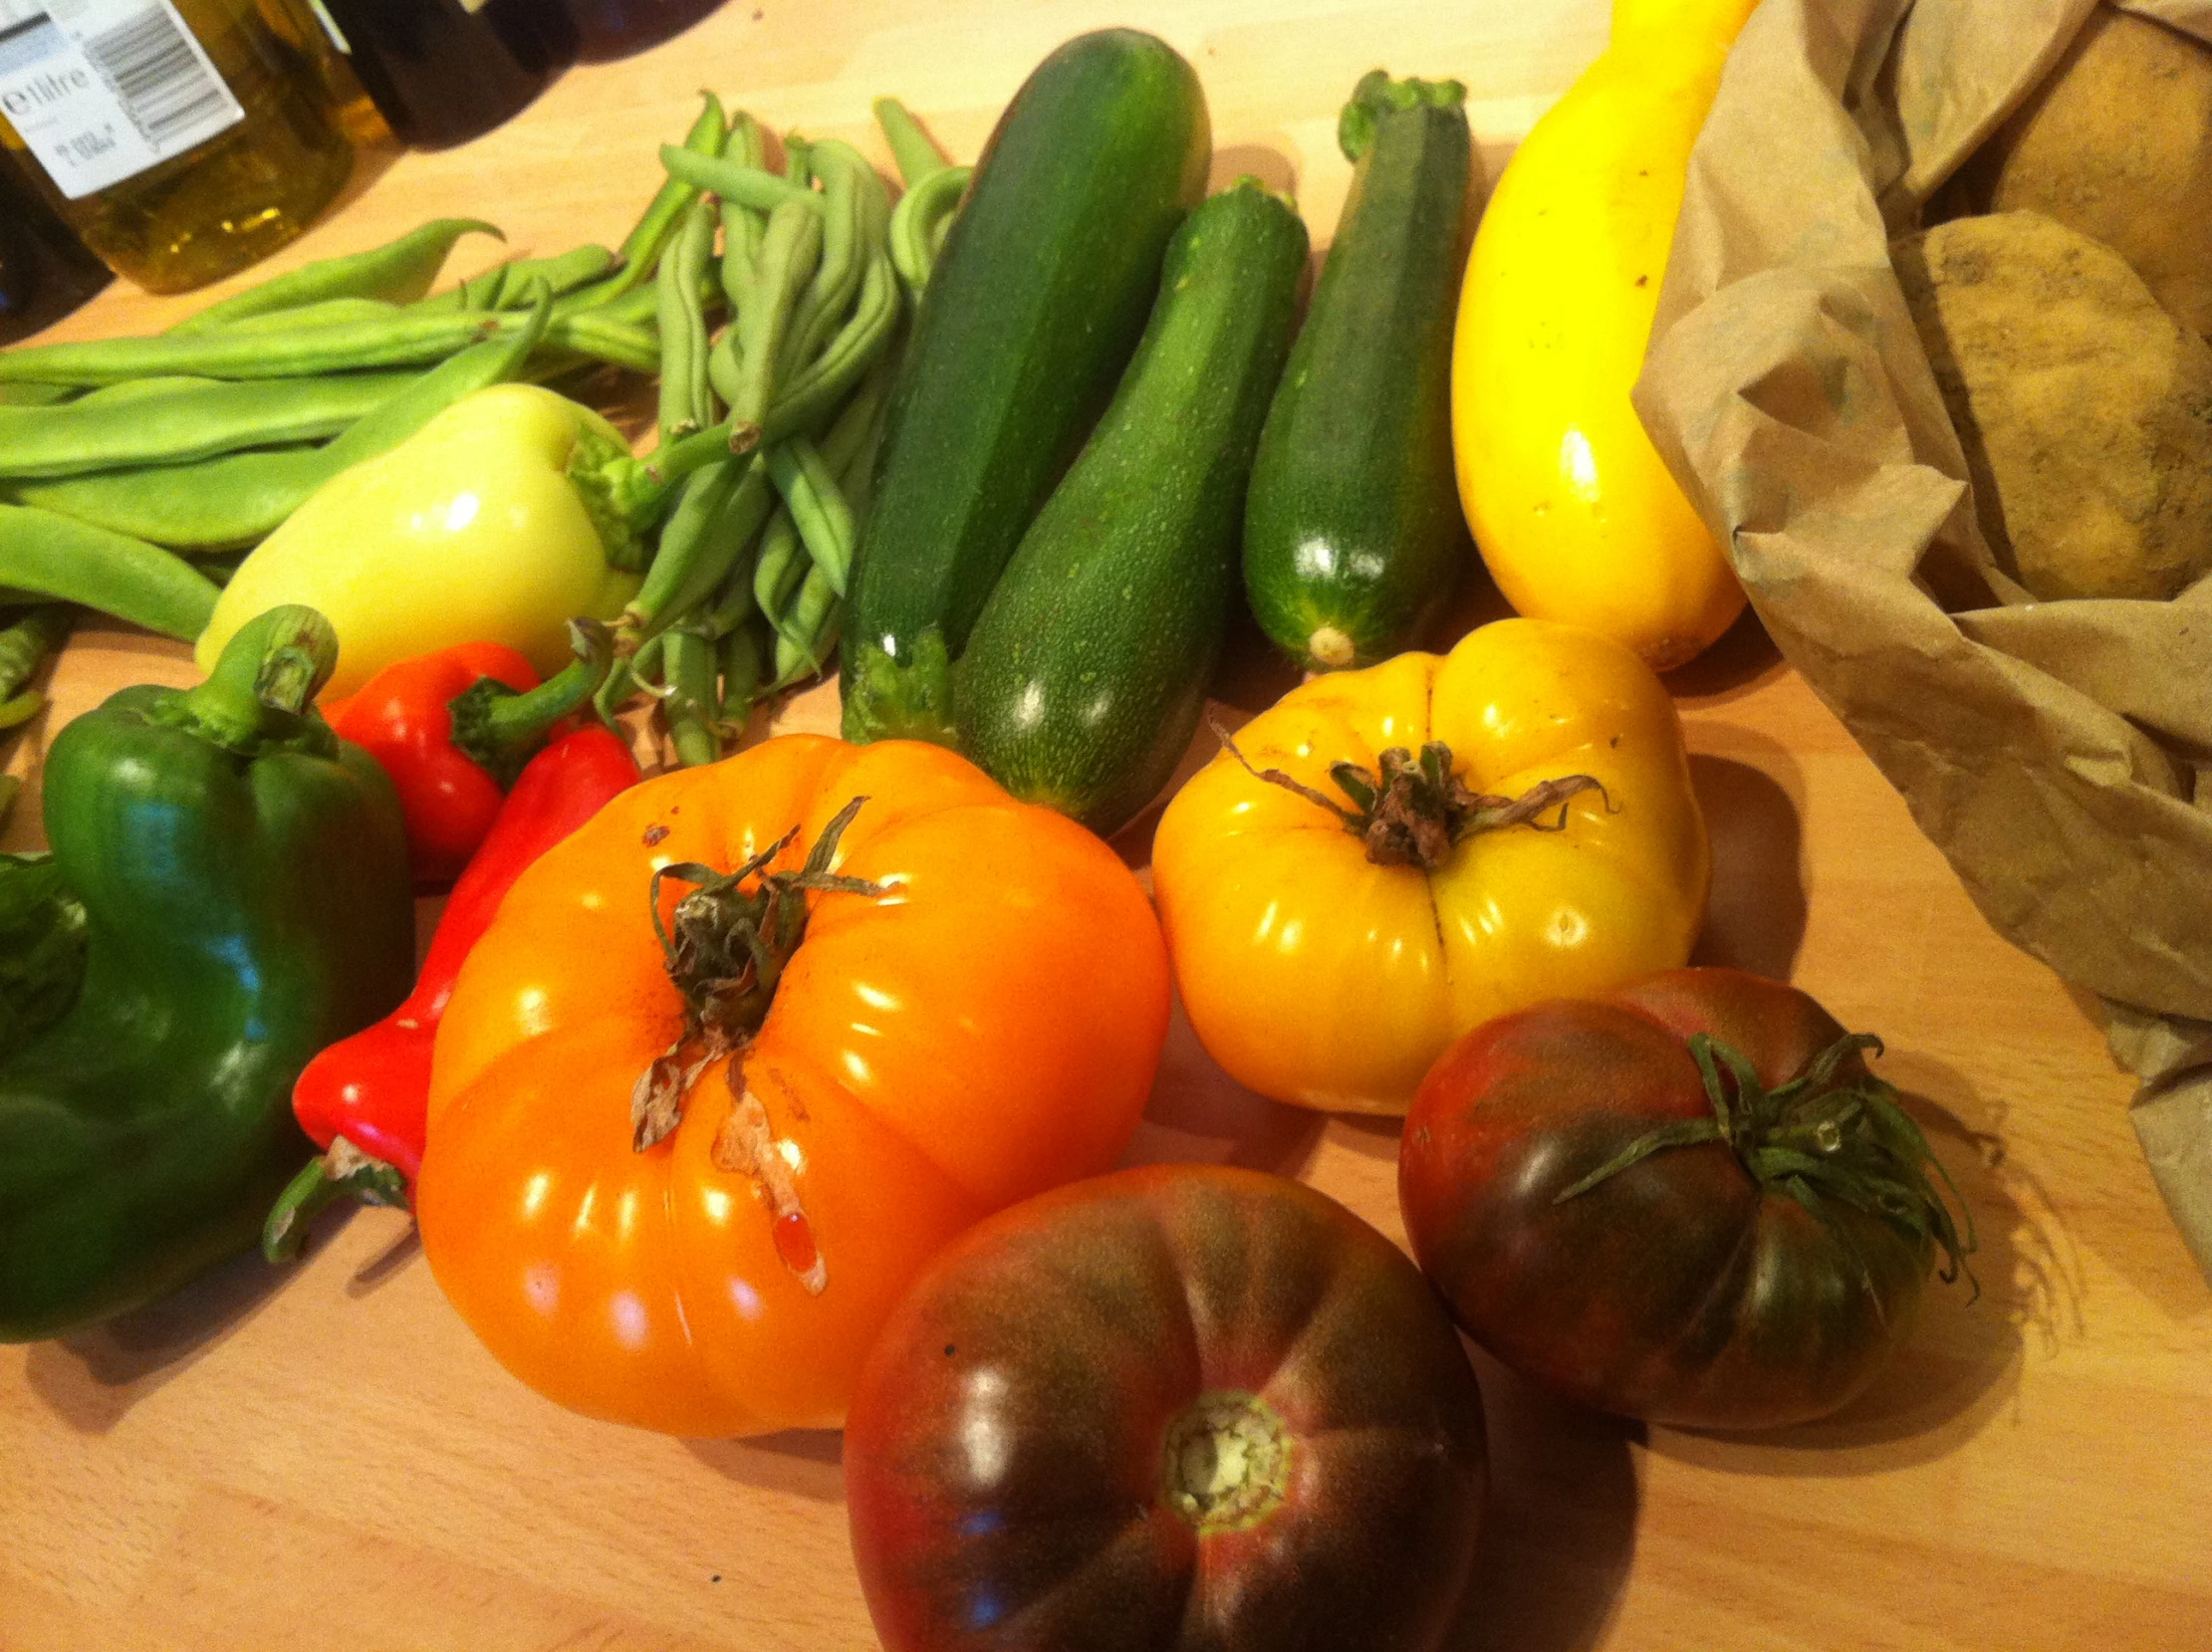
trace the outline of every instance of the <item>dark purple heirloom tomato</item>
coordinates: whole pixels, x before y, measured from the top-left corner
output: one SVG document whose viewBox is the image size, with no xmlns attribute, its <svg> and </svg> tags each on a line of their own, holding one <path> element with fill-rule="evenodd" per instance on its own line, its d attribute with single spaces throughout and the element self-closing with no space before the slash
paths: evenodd
<svg viewBox="0 0 2212 1652">
<path fill-rule="evenodd" d="M 1734 970 L 1683 969 L 1651 976 L 1598 1000 L 1558 1000 L 1483 1025 L 1438 1059 L 1409 1110 L 1399 1161 L 1400 1205 L 1415 1255 L 1470 1335 L 1512 1368 L 1586 1405 L 1659 1423 L 1728 1429 L 1776 1426 L 1824 1416 L 1859 1393 L 1907 1335 L 1937 1248 L 1953 1280 L 1972 1237 L 1962 1239 L 1926 1171 L 1934 1162 L 1924 1138 L 1859 1054 L 1879 1041 L 1850 1034 L 1797 989 Z"/>
<path fill-rule="evenodd" d="M 1430 1288 L 1399 1250 L 1335 1202 L 1293 1181 L 1237 1169 L 1178 1165 L 1141 1168 L 1064 1188 L 989 1218 L 932 1262 L 871 1350 L 850 1413 L 844 1462 L 855 1551 L 875 1626 L 889 1652 L 1033 1648 L 1046 1652 L 1354 1652 L 1437 1647 L 1465 1587 L 1477 1535 L 1486 1465 L 1480 1396 L 1463 1348 Z"/>
</svg>

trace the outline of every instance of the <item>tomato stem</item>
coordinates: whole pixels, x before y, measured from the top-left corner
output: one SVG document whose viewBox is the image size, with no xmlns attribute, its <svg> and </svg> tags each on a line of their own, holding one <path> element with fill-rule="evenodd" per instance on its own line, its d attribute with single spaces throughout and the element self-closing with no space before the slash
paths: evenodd
<svg viewBox="0 0 2212 1652">
<path fill-rule="evenodd" d="M 1426 742 L 1416 757 L 1408 747 L 1392 747 L 1379 754 L 1374 772 L 1347 760 L 1331 765 L 1331 777 L 1353 807 L 1348 808 L 1279 769 L 1255 767 L 1219 722 L 1212 729 L 1226 750 L 1256 778 L 1289 791 L 1338 816 L 1352 834 L 1363 838 L 1371 864 L 1414 865 L 1426 872 L 1436 870 L 1457 843 L 1477 832 L 1524 825 L 1549 832 L 1565 829 L 1572 798 L 1596 790 L 1610 811 L 1612 805 L 1600 782 L 1586 773 L 1543 781 L 1519 798 L 1473 792 L 1453 770 L 1453 754 L 1444 742 Z M 1547 825 L 1544 819 L 1556 807 L 1559 817 Z"/>
<path fill-rule="evenodd" d="M 1882 1053 L 1881 1041 L 1871 1034 L 1847 1034 L 1814 1056 L 1795 1076 L 1769 1091 L 1746 1056 L 1707 1034 L 1697 1032 L 1686 1041 L 1713 1109 L 1714 1118 L 1678 1121 L 1650 1131 L 1556 1196 L 1555 1204 L 1579 1197 L 1659 1151 L 1716 1141 L 1729 1147 L 1760 1187 L 1789 1196 L 1824 1224 L 1860 1266 L 1861 1278 L 1871 1282 L 1855 1244 L 1838 1218 L 1833 1201 L 1878 1218 L 1917 1242 L 1939 1245 L 1947 1258 L 1940 1277 L 1948 1284 L 1964 1273 L 1978 1298 L 1979 1285 L 1965 1259 L 1976 1247 L 1971 1210 L 1890 1085 L 1865 1069 L 1860 1052 Z M 1926 1173 L 1930 1165 L 1966 1222 L 1962 1236 L 1946 1200 Z"/>
<path fill-rule="evenodd" d="M 632 1092 L 633 1146 L 640 1152 L 664 1138 L 679 1120 L 685 1094 L 703 1066 L 747 1044 L 766 1019 L 783 971 L 803 941 L 808 915 L 805 891 L 882 895 L 885 886 L 829 871 L 841 839 L 866 798 L 856 797 L 825 826 L 799 871 L 765 871 L 798 835 L 798 826 L 727 874 L 697 862 L 675 863 L 656 868 L 648 885 L 648 901 L 669 977 L 685 1002 L 685 1022 L 680 1038 L 641 1074 Z M 661 920 L 660 888 L 665 878 L 697 885 L 675 903 L 670 922 Z"/>
</svg>

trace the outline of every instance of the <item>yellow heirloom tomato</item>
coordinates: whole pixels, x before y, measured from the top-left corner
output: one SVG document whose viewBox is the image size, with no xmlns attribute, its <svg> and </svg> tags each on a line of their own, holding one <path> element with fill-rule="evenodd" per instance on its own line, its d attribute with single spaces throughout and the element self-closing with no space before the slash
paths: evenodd
<svg viewBox="0 0 2212 1652">
<path fill-rule="evenodd" d="M 1518 612 L 1588 625 L 1625 642 L 1659 671 L 1682 664 L 1715 640 L 1743 608 L 1744 595 L 1721 548 L 1662 463 L 1628 398 L 1645 354 L 1686 180 L 1689 153 L 1716 95 L 1725 58 L 1756 0 L 1615 0 L 1610 46 L 1532 129 L 1504 169 L 1485 209 L 1467 268 L 1456 325 L 1452 380 L 1453 436 L 1462 501 L 1486 565 Z"/>
<path fill-rule="evenodd" d="M 1250 723 L 1169 804 L 1154 839 L 1154 892 L 1186 1011 L 1207 1052 L 1241 1084 L 1278 1099 L 1330 1110 L 1402 1113 L 1431 1062 L 1458 1037 L 1486 1020 L 1551 998 L 1598 993 L 1686 960 L 1700 926 L 1710 873 L 1709 846 L 1672 701 L 1653 673 L 1625 646 L 1581 627 L 1520 617 L 1479 628 L 1443 657 L 1420 652 L 1307 682 Z"/>
</svg>

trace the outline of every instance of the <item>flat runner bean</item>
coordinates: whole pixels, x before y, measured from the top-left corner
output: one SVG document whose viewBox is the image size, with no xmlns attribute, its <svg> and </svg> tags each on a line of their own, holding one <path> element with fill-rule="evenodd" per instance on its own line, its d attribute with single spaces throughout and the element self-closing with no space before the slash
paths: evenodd
<svg viewBox="0 0 2212 1652">
<path fill-rule="evenodd" d="M 180 463 L 238 450 L 325 439 L 341 432 L 407 387 L 418 375 L 402 371 L 375 371 L 291 380 L 188 381 L 116 400 L 98 394 L 54 407 L 0 408 L 0 478 L 42 479 L 136 466 Z"/>
<path fill-rule="evenodd" d="M 544 331 L 546 307 L 542 302 L 516 334 L 472 346 L 409 382 L 325 447 L 239 452 L 189 465 L 142 467 L 53 481 L 15 484 L 10 490 L 19 502 L 59 512 L 118 533 L 190 552 L 220 551 L 251 545 L 273 531 L 324 484 L 347 468 L 397 446 L 447 406 L 478 389 L 518 377 Z"/>
<path fill-rule="evenodd" d="M 195 640 L 212 614 L 219 589 L 184 561 L 159 547 L 32 507 L 0 505 L 0 584 L 81 604 L 184 641 Z"/>
<path fill-rule="evenodd" d="M 497 226 L 478 220 L 440 218 L 381 247 L 347 256 L 315 262 L 244 291 L 195 314 L 168 332 L 171 337 L 221 329 L 246 318 L 295 309 L 330 299 L 356 297 L 407 302 L 426 294 L 454 245 L 467 234 L 481 233 L 505 239 Z"/>
<path fill-rule="evenodd" d="M 446 315 L 404 312 L 390 318 L 318 328 L 290 328 L 254 334 L 227 330 L 33 346 L 0 353 L 0 378 L 101 385 L 153 375 L 192 374 L 225 379 L 291 378 L 369 367 L 417 364 L 438 360 L 479 340 L 519 329 L 524 319 L 515 313 Z"/>
</svg>

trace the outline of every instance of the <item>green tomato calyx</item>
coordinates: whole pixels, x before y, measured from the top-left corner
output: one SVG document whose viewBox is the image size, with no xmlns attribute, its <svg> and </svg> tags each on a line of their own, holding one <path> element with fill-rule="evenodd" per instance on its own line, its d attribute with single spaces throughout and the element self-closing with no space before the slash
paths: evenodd
<svg viewBox="0 0 2212 1652">
<path fill-rule="evenodd" d="M 808 918 L 806 892 L 883 895 L 886 886 L 831 871 L 841 838 L 867 798 L 856 797 L 825 826 L 798 871 L 767 871 L 798 834 L 796 827 L 727 874 L 701 863 L 681 862 L 659 866 L 648 881 L 648 901 L 667 972 L 686 1005 L 683 1030 L 677 1041 L 640 1075 L 632 1092 L 633 1148 L 643 1152 L 675 1129 L 690 1083 L 710 1062 L 744 1048 L 766 1019 L 782 974 L 803 940 Z M 661 885 L 666 879 L 695 885 L 674 904 L 669 921 L 661 916 Z"/>
<path fill-rule="evenodd" d="M 1572 798 L 1593 790 L 1611 808 L 1602 784 L 1588 774 L 1544 780 L 1519 798 L 1476 793 L 1452 770 L 1453 754 L 1443 742 L 1426 742 L 1416 758 L 1409 748 L 1395 746 L 1380 753 L 1373 772 L 1348 760 L 1331 765 L 1331 777 L 1352 806 L 1348 808 L 1278 769 L 1256 769 L 1218 721 L 1212 727 L 1223 746 L 1255 778 L 1283 788 L 1338 816 L 1366 845 L 1368 861 L 1380 865 L 1411 865 L 1429 873 L 1441 865 L 1458 842 L 1477 832 L 1525 825 L 1547 832 L 1565 829 Z M 1557 818 L 1547 825 L 1545 818 L 1557 809 Z"/>
<path fill-rule="evenodd" d="M 1837 1214 L 1839 1204 L 1877 1218 L 1915 1241 L 1941 1247 L 1947 1261 L 1940 1277 L 1949 1284 L 1964 1273 L 1978 1298 L 1979 1285 L 1965 1259 L 1975 1248 L 1971 1210 L 1889 1084 L 1865 1070 L 1859 1052 L 1882 1053 L 1882 1042 L 1872 1034 L 1846 1034 L 1811 1059 L 1795 1076 L 1769 1091 L 1743 1054 L 1701 1032 L 1687 1039 L 1715 1116 L 1665 1125 L 1646 1134 L 1556 1196 L 1555 1204 L 1577 1198 L 1661 1150 L 1704 1143 L 1725 1143 L 1762 1188 L 1789 1197 L 1822 1222 L 1853 1259 L 1860 1255 Z M 1928 1172 L 1930 1165 L 1966 1220 L 1963 1236 Z"/>
</svg>

